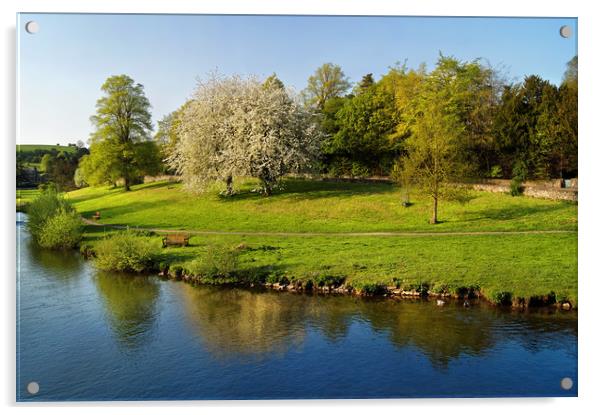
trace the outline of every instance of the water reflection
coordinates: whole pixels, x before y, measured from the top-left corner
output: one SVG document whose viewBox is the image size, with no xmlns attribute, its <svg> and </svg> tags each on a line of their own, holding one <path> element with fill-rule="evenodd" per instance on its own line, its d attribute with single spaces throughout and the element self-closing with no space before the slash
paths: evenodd
<svg viewBox="0 0 602 415">
<path fill-rule="evenodd" d="M 41 248 L 33 241 L 26 229 L 26 215 L 20 213 L 17 219 L 17 232 L 18 244 L 17 255 L 21 257 L 20 265 L 25 266 L 25 270 L 31 269 L 42 269 L 46 272 L 40 273 L 42 276 L 60 280 L 67 280 L 78 277 L 82 273 L 83 267 L 83 263 L 78 253 L 72 250 L 58 251 Z"/>
<path fill-rule="evenodd" d="M 128 348 L 138 348 L 147 342 L 150 338 L 157 319 L 157 302 L 159 297 L 160 289 L 158 281 L 150 277 L 99 272 L 94 275 L 93 280 L 102 299 L 109 324 L 120 344 Z"/>
<path fill-rule="evenodd" d="M 500 341 L 514 339 L 533 351 L 558 347 L 562 342 L 573 341 L 576 334 L 576 326 L 574 316 L 563 318 L 559 315 L 531 314 L 515 314 L 484 306 L 467 309 L 458 304 L 449 304 L 444 307 L 437 307 L 432 302 L 414 301 L 369 300 L 339 296 L 310 296 L 269 292 L 255 292 L 237 289 L 221 289 L 186 285 L 180 290 L 189 320 L 210 352 L 219 357 L 236 356 L 242 354 L 259 356 L 283 352 L 302 343 L 310 329 L 318 331 L 329 341 L 333 343 L 345 338 L 349 333 L 354 320 L 367 324 L 375 334 L 381 334 L 389 338 L 390 342 L 400 349 L 414 347 L 427 357 L 434 367 L 444 369 L 453 361 L 463 355 L 482 356 Z M 541 331 L 546 335 L 533 336 L 534 332 Z"/>
<path fill-rule="evenodd" d="M 256 293 L 246 290 L 203 287 L 202 288 L 186 285 L 180 290 L 189 321 L 199 335 L 206 348 L 217 357 L 260 355 L 270 353 L 281 353 L 301 343 L 306 335 L 305 322 L 307 303 L 300 296 L 279 296 L 274 293 Z"/>
</svg>

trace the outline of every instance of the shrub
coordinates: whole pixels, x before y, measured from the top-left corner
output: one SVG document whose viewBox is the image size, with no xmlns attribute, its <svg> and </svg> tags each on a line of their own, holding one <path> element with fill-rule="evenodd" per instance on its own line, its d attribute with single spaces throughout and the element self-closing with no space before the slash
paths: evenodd
<svg viewBox="0 0 602 415">
<path fill-rule="evenodd" d="M 238 258 L 241 252 L 237 249 L 224 246 L 209 245 L 205 253 L 202 257 L 189 262 L 186 267 L 189 272 L 194 275 L 204 277 L 222 277 L 226 278 L 230 277 L 237 271 L 238 263 Z"/>
<path fill-rule="evenodd" d="M 361 294 L 371 296 L 383 295 L 387 292 L 387 288 L 384 284 L 374 283 L 366 283 L 362 284 L 358 287 Z"/>
<path fill-rule="evenodd" d="M 506 306 L 512 304 L 512 293 L 504 291 L 500 292 L 494 292 L 492 298 L 493 302 L 498 305 L 502 305 Z"/>
<path fill-rule="evenodd" d="M 95 254 L 93 248 L 90 244 L 83 244 L 79 246 L 80 254 L 87 258 L 93 257 Z"/>
<path fill-rule="evenodd" d="M 370 175 L 370 171 L 367 167 L 362 164 L 358 162 L 353 162 L 352 164 L 351 171 L 351 175 L 354 177 L 367 177 Z"/>
<path fill-rule="evenodd" d="M 74 208 L 57 192 L 55 188 L 50 187 L 41 193 L 28 205 L 27 210 L 28 215 L 27 228 L 34 240 L 39 243 L 43 230 L 44 226 L 48 220 L 62 212 L 69 213 L 75 212 Z"/>
<path fill-rule="evenodd" d="M 341 276 L 337 276 L 322 274 L 320 274 L 316 276 L 316 284 L 320 287 L 325 287 L 323 286 L 331 287 L 329 286 L 337 287 L 343 284 L 345 280 L 345 278 Z"/>
<path fill-rule="evenodd" d="M 81 220 L 76 212 L 62 210 L 57 214 L 52 216 L 43 223 L 38 239 L 41 247 L 54 249 L 70 249 L 76 247 L 82 239 L 83 228 Z"/>
<path fill-rule="evenodd" d="M 513 167 L 512 175 L 513 174 L 510 186 L 510 194 L 513 196 L 518 196 L 522 194 L 523 190 L 522 184 L 526 179 L 528 174 L 528 170 L 526 164 L 522 161 L 517 161 Z"/>
<path fill-rule="evenodd" d="M 171 266 L 169 270 L 172 275 L 177 279 L 181 278 L 184 272 L 184 271 L 183 267 L 179 265 L 174 265 L 176 266 Z"/>
<path fill-rule="evenodd" d="M 491 169 L 489 173 L 489 177 L 492 178 L 498 178 L 502 177 L 503 173 L 501 166 L 497 165 L 494 165 Z"/>
<path fill-rule="evenodd" d="M 154 241 L 148 238 L 138 236 L 130 231 L 127 231 L 114 234 L 102 240 L 96 247 L 96 258 L 95 263 L 97 267 L 104 270 L 108 270 L 132 272 L 140 272 L 154 269 L 159 255 L 159 249 L 158 244 Z"/>
</svg>

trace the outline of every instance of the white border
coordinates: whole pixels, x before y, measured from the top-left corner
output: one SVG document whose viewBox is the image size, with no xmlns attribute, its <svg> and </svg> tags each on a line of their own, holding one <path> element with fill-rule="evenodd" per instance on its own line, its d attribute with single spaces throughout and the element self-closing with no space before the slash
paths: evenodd
<svg viewBox="0 0 602 415">
<path fill-rule="evenodd" d="M 601 402 L 600 333 L 599 313 L 602 275 L 597 261 L 601 248 L 597 246 L 602 232 L 600 206 L 602 177 L 599 160 L 602 155 L 601 134 L 596 122 L 601 118 L 600 101 L 602 94 L 599 81 L 602 67 L 600 56 L 602 17 L 595 9 L 596 2 L 573 0 L 560 1 L 506 0 L 498 2 L 459 0 L 388 1 L 384 0 L 307 0 L 297 1 L 275 0 L 223 0 L 218 2 L 182 0 L 55 0 L 51 2 L 40 0 L 2 0 L 0 4 L 3 39 L 1 65 L 4 96 L 0 104 L 0 125 L 4 133 L 2 194 L 6 197 L 2 207 L 2 234 L 6 239 L 0 250 L 7 272 L 2 275 L 3 339 L 0 345 L 4 362 L 0 383 L 2 401 L 9 413 L 16 411 L 27 413 L 42 410 L 47 414 L 82 413 L 105 413 L 109 410 L 129 413 L 160 414 L 171 412 L 193 413 L 222 410 L 235 413 L 304 413 L 318 411 L 344 411 L 352 413 L 364 413 L 370 408 L 385 412 L 409 411 L 459 413 L 469 411 L 505 414 L 523 410 L 550 413 L 577 413 L 593 411 Z M 558 16 L 579 18 L 580 125 L 579 266 L 579 398 L 551 399 L 509 399 L 320 401 L 177 402 L 82 404 L 15 404 L 15 249 L 14 176 L 15 154 L 15 24 L 17 11 L 29 12 L 179 13 L 266 14 L 429 15 L 468 16 Z"/>
</svg>

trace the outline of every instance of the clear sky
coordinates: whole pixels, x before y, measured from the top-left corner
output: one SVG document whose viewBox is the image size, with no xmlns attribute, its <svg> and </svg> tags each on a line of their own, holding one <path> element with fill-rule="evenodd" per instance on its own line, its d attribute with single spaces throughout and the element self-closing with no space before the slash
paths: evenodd
<svg viewBox="0 0 602 415">
<path fill-rule="evenodd" d="M 464 60 L 483 58 L 495 67 L 500 67 L 511 80 L 517 81 L 529 74 L 536 74 L 557 84 L 561 81 L 566 64 L 577 52 L 577 20 L 573 18 L 452 18 L 424 17 L 263 16 L 143 15 L 43 14 L 22 14 L 18 17 L 20 105 L 20 143 L 63 144 L 81 139 L 86 142 L 92 129 L 89 118 L 94 112 L 101 85 L 108 76 L 125 73 L 143 85 L 151 103 L 154 122 L 179 107 L 193 91 L 197 79 L 215 69 L 224 74 L 253 74 L 263 77 L 275 72 L 284 83 L 298 90 L 305 88 L 307 79 L 318 66 L 326 62 L 338 63 L 354 83 L 367 73 L 373 73 L 376 80 L 397 62 L 407 61 L 408 66 L 416 67 L 423 62 L 431 69 L 440 52 Z M 31 20 L 38 22 L 40 31 L 32 35 L 24 30 L 25 23 Z M 574 35 L 566 40 L 559 35 L 561 25 L 569 25 Z"/>
</svg>

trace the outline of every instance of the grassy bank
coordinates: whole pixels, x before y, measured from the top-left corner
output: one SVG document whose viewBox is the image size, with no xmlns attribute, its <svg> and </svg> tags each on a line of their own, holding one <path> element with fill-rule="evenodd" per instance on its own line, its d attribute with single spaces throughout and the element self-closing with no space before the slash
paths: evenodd
<svg viewBox="0 0 602 415">
<path fill-rule="evenodd" d="M 37 189 L 16 189 L 16 211 L 24 211 L 29 203 L 36 197 L 39 195 L 40 191 Z"/>
<path fill-rule="evenodd" d="M 249 180 L 241 186 L 239 194 L 231 198 L 224 198 L 216 191 L 200 196 L 191 195 L 182 191 L 180 184 L 157 183 L 135 186 L 132 192 L 125 192 L 121 189 L 99 188 L 87 188 L 68 193 L 68 197 L 83 215 L 89 217 L 96 211 L 101 211 L 103 223 L 170 229 L 188 229 L 226 231 L 318 232 L 367 232 L 420 231 L 435 232 L 460 231 L 573 230 L 577 230 L 577 208 L 575 204 L 522 197 L 515 198 L 505 194 L 478 192 L 470 193 L 473 199 L 466 204 L 451 202 L 441 204 L 440 213 L 441 223 L 435 226 L 428 224 L 431 208 L 429 199 L 412 197 L 412 207 L 406 208 L 401 205 L 401 196 L 398 188 L 388 184 L 341 183 L 295 180 L 287 180 L 285 189 L 268 198 L 249 191 L 257 184 Z"/>
<path fill-rule="evenodd" d="M 474 191 L 471 201 L 464 205 L 451 202 L 443 204 L 441 215 L 444 222 L 435 226 L 427 224 L 429 201 L 418 197 L 410 208 L 400 206 L 399 188 L 385 184 L 337 183 L 289 180 L 284 190 L 269 199 L 249 191 L 255 183 L 249 181 L 243 185 L 240 194 L 231 199 L 222 198 L 217 191 L 201 196 L 192 196 L 181 191 L 181 185 L 162 183 L 135 186 L 132 192 L 126 193 L 119 189 L 89 188 L 71 192 L 67 196 L 85 217 L 100 210 L 103 223 L 152 228 L 250 232 L 246 235 L 226 235 L 192 236 L 190 247 L 161 249 L 160 262 L 185 269 L 193 261 L 203 257 L 210 247 L 239 247 L 237 268 L 233 278 L 258 278 L 271 281 L 318 281 L 331 278 L 353 287 L 396 286 L 404 290 L 425 286 L 431 291 L 455 293 L 459 288 L 476 287 L 490 300 L 507 301 L 547 295 L 553 292 L 558 300 L 565 299 L 577 304 L 577 233 L 545 234 L 398 236 L 261 236 L 251 234 L 258 231 L 287 232 L 450 232 L 559 230 L 572 231 L 577 229 L 577 207 L 573 204 Z M 114 230 L 102 227 L 88 227 L 84 243 L 93 246 Z M 152 237 L 158 247 L 161 242 L 161 236 Z"/>
</svg>

